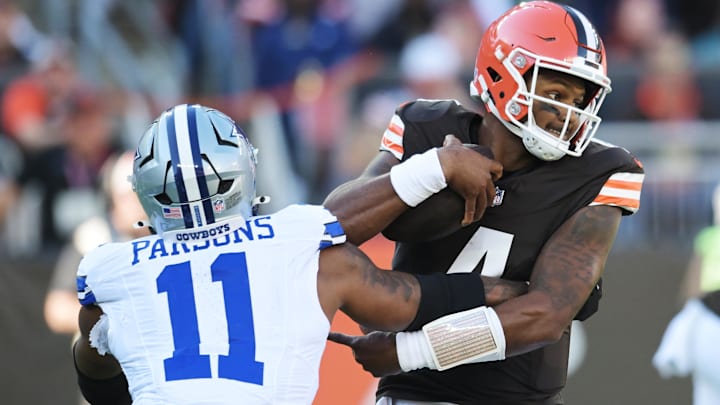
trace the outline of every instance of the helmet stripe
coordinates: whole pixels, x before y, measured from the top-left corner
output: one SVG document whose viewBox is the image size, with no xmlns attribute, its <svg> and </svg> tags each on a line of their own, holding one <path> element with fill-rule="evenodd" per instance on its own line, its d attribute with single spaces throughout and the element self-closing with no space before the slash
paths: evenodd
<svg viewBox="0 0 720 405">
<path fill-rule="evenodd" d="M 600 48 L 601 46 L 599 36 L 592 24 L 584 15 L 577 10 L 569 6 L 562 6 L 564 8 L 572 19 L 575 26 L 578 42 L 578 55 L 594 61 L 601 64 L 601 57 Z M 596 49 L 596 52 L 591 51 Z"/>
<path fill-rule="evenodd" d="M 215 222 L 214 214 L 210 198 L 210 194 L 207 185 L 202 158 L 200 151 L 196 113 L 198 108 L 189 108 L 188 113 L 189 139 L 192 158 L 195 168 L 195 176 L 200 194 L 200 199 L 202 202 L 206 225 Z"/>
<path fill-rule="evenodd" d="M 192 208 L 188 207 L 188 211 L 192 211 L 190 217 L 195 226 L 199 227 L 215 221 L 211 210 L 210 197 L 205 179 L 205 175 L 197 135 L 196 108 L 184 104 L 175 108 L 173 118 L 175 128 L 174 137 L 171 137 L 171 146 L 176 150 L 178 163 L 175 172 L 180 172 L 183 180 L 183 188 L 185 192 L 185 202 L 191 202 Z M 201 204 L 204 209 L 199 209 Z M 206 214 L 210 211 L 210 217 Z"/>
<path fill-rule="evenodd" d="M 175 125 L 175 114 L 178 109 L 172 109 L 169 116 L 166 119 L 166 124 L 167 138 L 169 142 L 169 148 L 171 157 L 171 161 L 175 183 L 180 201 L 182 213 L 185 224 L 185 228 L 193 228 L 193 221 L 189 206 L 188 205 L 188 197 L 182 168 L 183 166 L 180 157 L 176 130 Z"/>
</svg>

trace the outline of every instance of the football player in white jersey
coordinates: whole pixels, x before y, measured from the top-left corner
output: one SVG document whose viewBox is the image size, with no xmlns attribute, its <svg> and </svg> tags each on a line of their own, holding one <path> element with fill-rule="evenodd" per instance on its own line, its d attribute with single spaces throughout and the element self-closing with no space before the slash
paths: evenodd
<svg viewBox="0 0 720 405">
<path fill-rule="evenodd" d="M 357 247 L 345 242 L 344 230 L 335 217 L 322 206 L 292 205 L 272 215 L 254 215 L 264 197 L 256 197 L 255 180 L 256 152 L 240 128 L 224 113 L 198 105 L 178 105 L 162 113 L 139 141 L 131 181 L 155 234 L 127 242 L 103 244 L 86 255 L 78 268 L 78 295 L 82 305 L 79 316 L 81 335 L 73 349 L 79 387 L 90 404 L 311 404 L 317 390 L 320 361 L 334 314 L 339 308 L 362 325 L 382 330 L 416 328 L 444 313 L 435 304 L 429 312 L 423 302 L 446 301 L 451 308 L 493 305 L 526 291 L 525 282 L 495 287 L 476 274 L 434 275 L 425 276 L 379 270 Z M 456 154 L 452 162 L 442 161 L 447 184 L 460 189 L 462 161 Z M 474 299 L 478 287 L 487 290 L 482 302 Z"/>
</svg>

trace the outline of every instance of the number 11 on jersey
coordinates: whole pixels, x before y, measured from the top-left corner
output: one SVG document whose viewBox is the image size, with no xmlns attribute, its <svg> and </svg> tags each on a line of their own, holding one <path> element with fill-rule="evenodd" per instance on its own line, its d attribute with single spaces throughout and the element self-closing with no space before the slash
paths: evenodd
<svg viewBox="0 0 720 405">
<path fill-rule="evenodd" d="M 228 328 L 229 350 L 227 356 L 220 355 L 218 361 L 218 377 L 262 385 L 264 363 L 255 361 L 255 337 L 247 263 L 244 252 L 220 254 L 210 267 L 213 282 L 221 282 L 224 300 L 224 310 Z M 164 360 L 166 381 L 202 378 L 211 378 L 210 356 L 200 354 L 200 338 L 190 261 L 180 263 L 166 266 L 156 280 L 158 294 L 167 293 L 167 297 L 174 345 L 173 356 Z"/>
</svg>

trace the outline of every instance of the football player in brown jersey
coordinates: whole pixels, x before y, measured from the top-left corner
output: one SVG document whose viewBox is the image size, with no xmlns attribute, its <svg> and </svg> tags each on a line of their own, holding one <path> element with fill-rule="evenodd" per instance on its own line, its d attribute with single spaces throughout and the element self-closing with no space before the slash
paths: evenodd
<svg viewBox="0 0 720 405">
<path fill-rule="evenodd" d="M 492 308 L 486 308 L 467 319 L 480 332 L 470 339 L 433 335 L 439 329 L 393 334 L 373 334 L 355 338 L 334 334 L 331 340 L 350 345 L 365 368 L 382 377 L 377 392 L 378 404 L 563 404 L 561 393 L 566 381 L 571 321 L 594 314 L 603 270 L 622 217 L 638 211 L 644 172 L 640 162 L 624 149 L 593 138 L 601 120 L 597 113 L 610 89 L 604 46 L 591 22 L 575 8 L 546 1 L 532 1 L 513 7 L 488 27 L 477 54 L 471 93 L 481 101 L 485 111 L 482 115 L 451 100 L 417 100 L 399 106 L 382 138 L 379 153 L 360 177 L 336 188 L 323 203 L 340 219 L 350 240 L 359 244 L 383 230 L 401 214 L 448 186 L 465 198 L 465 217 L 455 232 L 439 238 L 430 233 L 412 242 L 397 240 L 392 269 L 403 272 L 422 268 L 445 269 L 447 273 L 476 272 L 502 281 L 527 281 L 529 292 Z M 500 178 L 491 160 L 465 149 L 467 142 L 488 146 L 503 169 Z M 448 360 L 443 353 L 449 344 L 451 353 L 475 352 L 478 341 L 490 348 L 478 350 L 472 359 Z M 467 177 L 445 178 L 444 173 L 456 165 L 465 165 Z M 457 317 L 445 322 L 445 332 L 460 329 Z"/>
</svg>

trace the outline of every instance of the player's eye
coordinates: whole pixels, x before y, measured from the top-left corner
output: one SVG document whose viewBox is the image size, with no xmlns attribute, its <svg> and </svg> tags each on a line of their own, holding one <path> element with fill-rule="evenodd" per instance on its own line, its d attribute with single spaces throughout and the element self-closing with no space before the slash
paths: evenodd
<svg viewBox="0 0 720 405">
<path fill-rule="evenodd" d="M 573 105 L 575 108 L 583 109 L 584 105 L 584 99 L 576 99 L 571 101 L 573 102 L 568 102 L 567 97 L 563 99 L 563 95 L 559 92 L 555 91 L 550 92 L 546 93 L 546 97 L 551 100 Z"/>
</svg>

